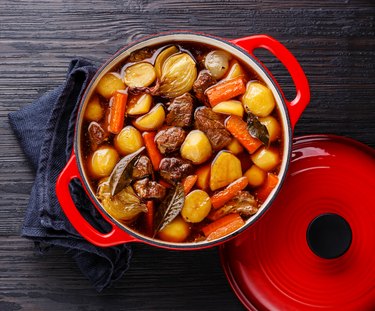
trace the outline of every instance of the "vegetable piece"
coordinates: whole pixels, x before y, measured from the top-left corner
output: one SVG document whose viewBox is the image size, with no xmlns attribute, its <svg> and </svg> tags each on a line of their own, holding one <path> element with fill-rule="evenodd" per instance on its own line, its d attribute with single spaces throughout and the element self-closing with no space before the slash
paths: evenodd
<svg viewBox="0 0 375 311">
<path fill-rule="evenodd" d="M 138 118 L 134 121 L 134 124 L 139 130 L 144 131 L 152 131 L 157 129 L 162 126 L 163 123 L 165 119 L 165 112 L 163 107 L 162 104 L 157 104 L 156 106 L 151 109 L 148 113 Z"/>
<path fill-rule="evenodd" d="M 239 159 L 228 151 L 221 151 L 215 158 L 211 164 L 210 183 L 210 187 L 212 191 L 219 189 L 228 185 L 235 180 L 242 177 L 242 172 L 241 163 Z"/>
<path fill-rule="evenodd" d="M 84 118 L 90 121 L 94 121 L 99 122 L 97 121 L 101 120 L 104 115 L 104 110 L 100 103 L 100 99 L 99 99 L 98 95 L 94 94 L 95 95 L 92 95 L 86 107 L 84 114 Z"/>
<path fill-rule="evenodd" d="M 211 197 L 211 202 L 214 209 L 217 209 L 222 206 L 229 201 L 248 185 L 248 181 L 247 177 L 240 177 L 240 178 L 234 181 L 230 184 L 223 190 L 216 193 Z"/>
<path fill-rule="evenodd" d="M 128 115 L 138 115 L 147 113 L 150 109 L 152 104 L 153 99 L 151 95 L 149 94 L 139 94 L 141 95 L 132 96 L 129 100 L 127 106 L 127 111 L 126 111 Z"/>
<path fill-rule="evenodd" d="M 162 179 L 160 179 L 159 178 L 158 183 L 168 189 L 172 187 L 172 185 L 166 181 Z"/>
<path fill-rule="evenodd" d="M 95 179 L 109 176 L 119 159 L 119 156 L 117 152 L 113 147 L 107 146 L 101 146 L 91 155 L 89 157 L 87 162 L 89 171 L 91 176 Z"/>
<path fill-rule="evenodd" d="M 231 116 L 226 119 L 225 125 L 227 129 L 248 151 L 251 154 L 259 148 L 262 144 L 262 143 L 259 139 L 252 137 L 248 131 L 246 122 L 243 121 L 240 117 L 236 116 Z"/>
<path fill-rule="evenodd" d="M 248 131 L 252 137 L 259 139 L 265 146 L 269 146 L 269 135 L 267 127 L 260 122 L 255 115 L 248 111 L 247 123 Z"/>
<path fill-rule="evenodd" d="M 257 166 L 256 165 L 252 165 L 245 173 L 244 175 L 248 178 L 249 185 L 253 187 L 255 187 L 259 186 L 264 183 L 265 179 L 266 181 L 267 173 L 263 170 L 261 169 Z"/>
<path fill-rule="evenodd" d="M 183 143 L 180 150 L 181 152 L 181 156 L 186 159 L 191 160 L 195 164 L 200 164 L 204 162 L 210 158 L 212 154 L 212 148 L 209 140 L 203 132 L 199 130 L 193 130 L 188 134 Z"/>
<path fill-rule="evenodd" d="M 272 142 L 276 141 L 281 135 L 281 128 L 279 123 L 276 118 L 275 118 L 272 116 L 268 116 L 266 117 L 257 119 L 266 127 L 269 134 L 269 141 Z"/>
<path fill-rule="evenodd" d="M 238 116 L 242 118 L 244 113 L 244 109 L 242 104 L 240 101 L 236 100 L 227 100 L 229 101 L 224 101 L 219 103 L 212 108 L 213 111 L 219 113 L 230 115 L 234 115 Z"/>
<path fill-rule="evenodd" d="M 273 147 L 267 148 L 263 147 L 260 149 L 255 153 L 251 156 L 251 160 L 260 168 L 266 171 L 270 171 L 276 167 L 280 162 L 280 155 L 278 149 Z"/>
<path fill-rule="evenodd" d="M 191 190 L 195 184 L 198 178 L 198 176 L 196 175 L 189 175 L 182 181 L 185 195 L 187 195 Z"/>
<path fill-rule="evenodd" d="M 114 141 L 114 145 L 118 152 L 123 156 L 130 154 L 136 151 L 142 147 L 144 145 L 141 133 L 135 128 L 132 126 L 127 126 L 121 130 L 120 133 L 115 136 Z"/>
<path fill-rule="evenodd" d="M 98 191 L 97 195 L 103 206 L 106 211 L 113 217 L 118 220 L 123 221 L 133 221 L 139 214 L 143 212 L 147 212 L 146 205 L 141 203 L 139 198 L 135 194 L 131 186 L 127 186 L 116 195 L 113 198 L 110 193 L 110 189 L 108 181 L 99 184 Z"/>
<path fill-rule="evenodd" d="M 198 177 L 196 183 L 197 187 L 203 190 L 207 191 L 209 188 L 210 182 L 210 178 L 211 164 L 207 164 L 201 167 L 196 170 L 196 173 Z"/>
<path fill-rule="evenodd" d="M 213 107 L 219 103 L 233 98 L 237 96 L 245 93 L 246 87 L 244 82 L 243 77 L 239 77 L 229 80 L 224 80 L 214 85 L 206 90 L 205 94 L 208 98 L 210 105 Z"/>
<path fill-rule="evenodd" d="M 240 76 L 245 76 L 245 73 L 238 61 L 234 59 L 230 62 L 229 67 L 229 69 L 225 77 L 225 79 L 231 79 L 236 78 Z"/>
<path fill-rule="evenodd" d="M 211 72 L 212 76 L 216 79 L 220 79 L 224 76 L 227 71 L 229 67 L 229 62 L 231 57 L 230 54 L 224 51 L 220 50 L 215 50 L 208 53 L 205 58 L 205 67 Z"/>
<path fill-rule="evenodd" d="M 133 167 L 135 163 L 138 159 L 145 148 L 142 147 L 135 152 L 126 156 L 120 160 L 114 168 L 109 178 L 110 193 L 113 197 L 115 195 L 127 186 L 132 182 L 132 177 Z"/>
<path fill-rule="evenodd" d="M 269 115 L 275 107 L 275 100 L 273 96 L 272 92 L 269 88 L 258 82 L 249 82 L 246 87 L 246 93 L 242 96 L 241 100 L 244 106 L 251 112 L 257 116 L 261 117 L 265 117 Z"/>
<path fill-rule="evenodd" d="M 272 173 L 268 173 L 267 176 L 267 178 L 264 184 L 256 190 L 256 195 L 260 201 L 264 202 L 267 198 L 273 189 L 277 186 L 278 182 L 278 176 Z"/>
<path fill-rule="evenodd" d="M 243 217 L 247 218 L 255 214 L 258 210 L 258 205 L 256 200 L 253 195 L 252 195 L 247 191 L 241 191 L 222 207 L 216 210 L 211 210 L 210 214 L 207 217 L 209 220 L 214 221 L 228 214 L 233 213 L 238 213 Z"/>
<path fill-rule="evenodd" d="M 147 87 L 153 83 L 155 81 L 156 77 L 156 73 L 154 67 L 149 63 L 145 62 L 141 62 L 133 65 L 126 68 L 124 74 L 124 81 L 127 86 L 132 87 Z"/>
<path fill-rule="evenodd" d="M 126 107 L 128 95 L 126 92 L 122 92 L 116 91 L 110 106 L 109 121 L 108 128 L 109 132 L 113 133 L 114 134 L 118 134 L 121 130 L 123 127 Z"/>
<path fill-rule="evenodd" d="M 174 98 L 179 96 L 190 91 L 197 76 L 197 72 L 196 65 L 194 60 L 189 54 L 185 53 L 178 53 L 169 57 L 164 63 L 162 67 L 161 83 L 160 88 L 160 93 L 164 96 L 170 98 Z"/>
<path fill-rule="evenodd" d="M 214 240 L 225 236 L 233 232 L 243 226 L 245 223 L 239 214 L 235 213 L 232 213 L 221 218 L 209 224 L 202 228 L 202 230 L 205 236 L 207 241 Z"/>
<path fill-rule="evenodd" d="M 126 87 L 122 80 L 120 75 L 117 73 L 112 72 L 104 75 L 100 80 L 96 88 L 96 92 L 102 96 L 107 99 L 109 99 L 113 96 L 116 91 L 120 90 L 124 90 Z"/>
<path fill-rule="evenodd" d="M 154 231 L 154 217 L 155 209 L 154 202 L 150 200 L 146 202 L 147 211 L 145 215 L 145 222 L 146 234 L 151 237 Z"/>
<path fill-rule="evenodd" d="M 243 148 L 239 141 L 235 138 L 233 138 L 230 144 L 227 145 L 227 149 L 232 152 L 232 153 L 236 155 L 242 153 L 244 149 Z"/>
<path fill-rule="evenodd" d="M 180 212 L 183 207 L 185 201 L 185 197 L 183 188 L 181 183 L 178 183 L 174 188 L 170 188 L 165 198 L 160 205 L 156 213 L 155 218 L 155 227 L 154 236 L 160 231 L 164 229 L 169 223 L 171 223 Z"/>
<path fill-rule="evenodd" d="M 160 239 L 165 241 L 178 243 L 179 242 L 184 242 L 187 238 L 188 237 L 190 232 L 190 228 L 188 224 L 183 220 L 181 216 L 177 216 L 174 220 L 167 225 L 161 230 L 159 231 L 158 236 Z"/>
<path fill-rule="evenodd" d="M 162 159 L 162 156 L 157 147 L 154 140 L 156 135 L 156 132 L 146 132 L 142 134 L 144 141 L 145 145 L 148 155 L 151 160 L 153 167 L 155 171 L 159 170 L 159 165 Z"/>
<path fill-rule="evenodd" d="M 181 211 L 181 215 L 186 222 L 195 223 L 201 222 L 209 213 L 211 209 L 211 203 L 209 195 L 205 191 L 199 190 L 194 190 L 186 196 L 185 200 L 184 205 Z"/>
<path fill-rule="evenodd" d="M 166 48 L 159 53 L 155 61 L 155 71 L 158 78 L 161 78 L 162 72 L 162 67 L 166 59 L 179 51 L 177 47 L 175 46 L 170 46 Z"/>
</svg>

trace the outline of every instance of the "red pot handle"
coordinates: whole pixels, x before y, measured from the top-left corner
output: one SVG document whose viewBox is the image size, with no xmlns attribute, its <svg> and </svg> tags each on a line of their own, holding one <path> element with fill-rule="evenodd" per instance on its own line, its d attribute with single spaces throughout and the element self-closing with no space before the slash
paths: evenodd
<svg viewBox="0 0 375 311">
<path fill-rule="evenodd" d="M 124 243 L 138 241 L 138 240 L 127 233 L 112 223 L 112 222 L 103 212 L 103 211 L 94 204 L 96 208 L 101 214 L 105 220 L 109 222 L 112 226 L 112 230 L 108 233 L 104 234 L 98 231 L 89 224 L 81 214 L 75 205 L 72 199 L 69 188 L 69 184 L 72 179 L 77 178 L 82 182 L 82 178 L 78 169 L 76 158 L 76 155 L 73 153 L 67 164 L 59 176 L 56 183 L 56 194 L 62 209 L 73 226 L 82 236 L 93 244 L 102 247 L 107 247 Z"/>
<path fill-rule="evenodd" d="M 256 35 L 237 39 L 229 41 L 241 47 L 257 59 L 253 53 L 254 49 L 259 48 L 264 48 L 273 54 L 285 66 L 292 78 L 296 89 L 296 96 L 292 101 L 288 101 L 283 94 L 283 96 L 288 108 L 292 128 L 293 130 L 300 116 L 310 101 L 310 90 L 308 81 L 304 72 L 297 60 L 287 48 L 278 41 L 271 37 L 266 35 Z M 276 80 L 265 66 L 262 64 L 265 69 L 273 79 L 276 84 L 278 85 Z"/>
</svg>

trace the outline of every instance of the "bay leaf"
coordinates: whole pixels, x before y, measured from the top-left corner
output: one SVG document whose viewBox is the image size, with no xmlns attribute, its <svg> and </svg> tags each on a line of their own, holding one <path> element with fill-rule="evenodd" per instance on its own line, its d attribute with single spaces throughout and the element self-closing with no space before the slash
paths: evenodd
<svg viewBox="0 0 375 311">
<path fill-rule="evenodd" d="M 247 111 L 248 116 L 247 121 L 247 125 L 248 131 L 251 136 L 260 140 L 265 146 L 269 146 L 269 134 L 266 126 L 261 123 L 256 116 L 249 111 Z"/>
<path fill-rule="evenodd" d="M 133 181 L 132 176 L 133 166 L 140 156 L 140 155 L 145 149 L 145 147 L 142 147 L 135 152 L 126 156 L 119 161 L 114 168 L 109 178 L 109 182 L 110 192 L 111 196 L 114 196 L 126 187 Z"/>
<path fill-rule="evenodd" d="M 156 213 L 155 218 L 155 227 L 154 236 L 160 231 L 166 227 L 169 223 L 173 221 L 175 217 L 179 214 L 184 204 L 185 200 L 185 196 L 183 187 L 181 183 L 178 183 L 174 188 L 170 188 L 165 199 L 160 205 Z"/>
</svg>

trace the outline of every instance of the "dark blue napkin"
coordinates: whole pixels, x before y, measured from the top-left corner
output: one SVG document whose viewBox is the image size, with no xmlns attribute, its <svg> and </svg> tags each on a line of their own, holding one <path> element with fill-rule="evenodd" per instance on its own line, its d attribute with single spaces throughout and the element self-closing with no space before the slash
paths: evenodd
<svg viewBox="0 0 375 311">
<path fill-rule="evenodd" d="M 60 206 L 55 193 L 56 180 L 71 154 L 77 110 L 82 94 L 97 69 L 91 64 L 83 59 L 75 59 L 70 64 L 65 83 L 52 91 L 47 93 L 28 106 L 18 111 L 9 114 L 9 120 L 23 150 L 36 171 L 36 176 L 26 213 L 22 230 L 22 236 L 34 240 L 38 250 L 46 250 L 51 246 L 57 246 L 64 247 L 72 256 L 85 276 L 89 279 L 97 290 L 101 291 L 123 275 L 128 268 L 132 250 L 126 245 L 107 248 L 99 248 L 89 243 L 80 236 L 67 219 Z M 110 226 L 99 214 L 86 196 L 79 182 L 74 181 L 70 187 L 73 199 L 85 218 L 99 230 L 105 232 L 110 230 Z"/>
</svg>

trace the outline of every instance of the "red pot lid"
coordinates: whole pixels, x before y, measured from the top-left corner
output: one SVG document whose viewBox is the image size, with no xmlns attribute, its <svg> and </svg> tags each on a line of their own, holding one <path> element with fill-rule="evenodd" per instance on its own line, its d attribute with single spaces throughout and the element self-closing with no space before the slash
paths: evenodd
<svg viewBox="0 0 375 311">
<path fill-rule="evenodd" d="M 294 140 L 292 158 L 286 181 L 271 208 L 260 220 L 237 238 L 223 245 L 220 250 L 223 266 L 230 284 L 241 301 L 249 310 L 314 310 L 318 309 L 331 310 L 375 310 L 375 150 L 351 139 L 334 136 L 321 135 L 300 137 Z"/>
</svg>

